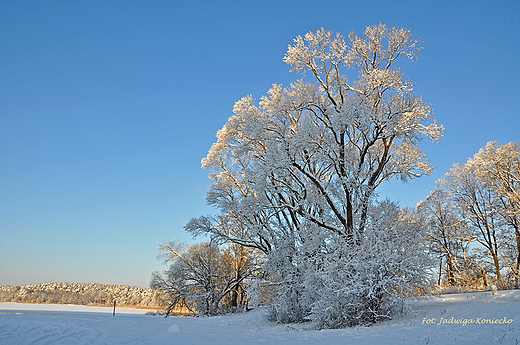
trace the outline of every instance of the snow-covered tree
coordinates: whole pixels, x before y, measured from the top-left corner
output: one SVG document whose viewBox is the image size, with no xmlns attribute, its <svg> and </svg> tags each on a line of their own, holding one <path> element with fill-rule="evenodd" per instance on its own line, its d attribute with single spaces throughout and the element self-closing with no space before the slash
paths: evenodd
<svg viewBox="0 0 520 345">
<path fill-rule="evenodd" d="M 457 164 L 448 172 L 440 184 L 448 193 L 463 215 L 471 231 L 467 239 L 479 243 L 482 247 L 475 248 L 482 251 L 481 255 L 484 259 L 489 258 L 498 282 L 502 284 L 502 270 L 509 267 L 518 286 L 518 269 L 520 265 L 520 233 L 519 229 L 520 209 L 520 147 L 518 143 L 513 142 L 500 146 L 495 142 L 490 142 L 463 165 Z"/>
<path fill-rule="evenodd" d="M 517 142 L 511 142 L 504 145 L 500 146 L 495 142 L 489 142 L 486 147 L 481 149 L 474 157 L 474 161 L 478 165 L 480 173 L 490 182 L 493 188 L 499 196 L 499 206 L 498 211 L 504 219 L 507 225 L 505 248 L 507 253 L 510 253 L 509 266 L 513 274 L 516 288 L 519 288 L 520 250 L 520 144 Z"/>
<path fill-rule="evenodd" d="M 497 281 L 501 282 L 501 268 L 499 251 L 503 244 L 502 236 L 503 230 L 503 222 L 497 210 L 498 206 L 498 196 L 488 181 L 480 174 L 473 160 L 469 159 L 465 165 L 457 164 L 447 173 L 441 183 L 449 192 L 452 199 L 460 210 L 470 231 L 468 240 L 478 242 L 484 249 L 487 255 L 483 255 L 490 257 Z M 475 248 L 479 251 L 480 247 Z"/>
<path fill-rule="evenodd" d="M 430 252 L 439 258 L 441 267 L 439 274 L 439 284 L 441 283 L 442 263 L 446 265 L 444 270 L 448 284 L 452 286 L 464 284 L 473 277 L 470 272 L 473 267 L 473 262 L 468 254 L 469 238 L 469 233 L 466 224 L 459 213 L 457 208 L 447 192 L 439 188 L 429 195 L 425 200 L 420 202 L 417 207 L 418 214 L 426 220 L 425 228 Z"/>
<path fill-rule="evenodd" d="M 396 176 L 403 180 L 412 179 L 430 172 L 431 167 L 417 145 L 424 134 L 436 141 L 442 134 L 443 128 L 430 121 L 431 109 L 420 97 L 413 94 L 413 85 L 394 64 L 399 57 L 413 58 L 420 47 L 418 40 L 414 40 L 409 30 L 397 28 L 389 28 L 382 24 L 366 28 L 364 39 L 350 33 L 350 45 L 345 42 L 342 36 L 323 30 L 296 38 L 284 59 L 295 72 L 310 74 L 314 82 L 303 79 L 286 88 L 275 84 L 257 107 L 251 95 L 235 103 L 234 114 L 217 134 L 218 139 L 203 162 L 204 167 L 212 170 L 213 187 L 207 200 L 226 212 L 245 199 L 248 207 L 257 208 L 256 201 L 275 211 L 284 210 L 286 219 L 281 222 L 297 226 L 299 216 L 353 241 L 361 238 L 365 225 L 369 203 L 377 187 L 384 181 Z M 344 68 L 358 73 L 357 78 L 350 81 L 347 75 L 342 74 Z M 262 227 L 265 223 L 262 219 L 271 215 L 259 215 L 257 220 L 250 220 L 248 225 L 260 222 Z M 252 213 L 246 209 L 243 215 Z M 262 247 L 261 239 L 257 245 Z"/>
<path fill-rule="evenodd" d="M 217 140 L 202 163 L 209 170 L 213 183 L 207 201 L 222 212 L 217 216 L 192 219 L 185 228 L 193 234 L 208 233 L 216 238 L 256 248 L 266 254 L 267 280 L 277 288 L 278 308 L 273 314 L 278 321 L 300 321 L 312 315 L 313 304 L 306 293 L 305 280 L 329 263 L 334 243 L 342 243 L 346 251 L 356 252 L 364 242 L 376 189 L 381 183 L 395 177 L 405 181 L 430 173 L 432 168 L 418 146 L 422 138 L 427 137 L 435 142 L 442 135 L 443 127 L 435 124 L 430 107 L 418 96 L 413 93 L 413 85 L 395 65 L 399 58 L 415 59 L 421 45 L 407 29 L 386 27 L 382 24 L 365 28 L 364 37 L 351 33 L 347 41 L 341 36 L 322 29 L 296 38 L 284 58 L 294 72 L 302 74 L 303 78 L 286 88 L 275 84 L 257 105 L 252 96 L 244 97 L 234 105 L 234 114 L 217 134 Z"/>
</svg>

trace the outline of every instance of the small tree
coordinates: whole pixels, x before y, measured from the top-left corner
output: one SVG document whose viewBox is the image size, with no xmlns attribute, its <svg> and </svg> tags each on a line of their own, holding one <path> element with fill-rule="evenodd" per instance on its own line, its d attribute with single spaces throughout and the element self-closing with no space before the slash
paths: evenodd
<svg viewBox="0 0 520 345">
<path fill-rule="evenodd" d="M 255 254 L 246 249 L 233 246 L 229 246 L 223 249 L 211 242 L 188 246 L 173 241 L 157 247 L 160 252 L 159 257 L 166 262 L 171 262 L 170 268 L 162 273 L 154 272 L 151 279 L 151 287 L 165 290 L 170 297 L 167 315 L 176 308 L 185 308 L 198 315 L 206 316 L 243 309 L 247 306 L 247 299 L 245 295 L 245 285 L 247 280 L 252 278 L 256 272 L 257 264 Z"/>
<path fill-rule="evenodd" d="M 467 257 L 469 240 L 468 239 L 469 234 L 465 223 L 458 214 L 457 209 L 447 193 L 443 190 L 438 188 L 429 195 L 425 200 L 420 202 L 417 207 L 417 211 L 426 221 L 425 228 L 430 252 L 438 256 L 439 260 L 446 263 L 445 271 L 448 284 L 452 286 L 463 284 L 471 274 L 469 274 L 468 255 Z M 439 273 L 439 284 L 442 271 L 442 267 Z"/>
<path fill-rule="evenodd" d="M 441 183 L 444 188 L 450 193 L 452 199 L 458 208 L 470 230 L 467 240 L 478 242 L 486 251 L 493 265 L 497 281 L 501 283 L 501 272 L 500 255 L 499 251 L 503 244 L 503 229 L 504 224 L 498 212 L 499 204 L 498 195 L 488 180 L 483 177 L 471 158 L 465 165 L 455 164 L 453 168 L 447 173 Z"/>
</svg>

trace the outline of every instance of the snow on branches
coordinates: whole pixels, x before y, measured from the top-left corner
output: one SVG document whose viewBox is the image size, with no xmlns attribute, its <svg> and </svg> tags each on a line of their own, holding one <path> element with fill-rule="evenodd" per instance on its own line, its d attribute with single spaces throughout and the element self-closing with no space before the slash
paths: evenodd
<svg viewBox="0 0 520 345">
<path fill-rule="evenodd" d="M 430 173 L 432 167 L 418 146 L 423 136 L 435 141 L 443 134 L 443 127 L 436 124 L 430 106 L 419 96 L 413 94 L 413 85 L 394 64 L 398 58 L 413 59 L 421 46 L 408 29 L 390 28 L 380 25 L 367 27 L 363 38 L 352 32 L 347 43 L 342 36 L 322 29 L 296 38 L 283 59 L 294 71 L 303 75 L 302 79 L 285 88 L 275 84 L 257 105 L 251 95 L 236 102 L 233 115 L 217 135 L 217 140 L 201 164 L 209 170 L 213 184 L 207 198 L 208 203 L 221 211 L 220 216 L 192 219 L 185 228 L 192 233 L 208 233 L 215 238 L 256 248 L 266 255 L 266 270 L 282 289 L 278 291 L 279 307 L 277 320 L 302 320 L 316 315 L 314 303 L 306 303 L 304 281 L 330 262 L 339 249 L 334 249 L 337 243 L 342 243 L 345 253 L 357 253 L 374 231 L 371 221 L 376 189 L 381 183 L 394 177 L 405 181 Z M 306 259 L 322 257 L 323 263 L 317 266 Z M 354 260 L 355 256 L 341 254 L 342 260 Z M 287 314 L 287 310 L 298 310 L 296 318 Z M 384 265 L 385 258 L 376 263 Z M 391 274 L 398 275 L 398 268 Z"/>
</svg>

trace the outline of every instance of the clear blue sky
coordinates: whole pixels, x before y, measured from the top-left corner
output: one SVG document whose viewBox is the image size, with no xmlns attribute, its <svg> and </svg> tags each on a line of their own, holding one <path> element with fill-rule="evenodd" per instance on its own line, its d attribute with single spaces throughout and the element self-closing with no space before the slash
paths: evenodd
<svg viewBox="0 0 520 345">
<path fill-rule="evenodd" d="M 0 285 L 15 285 L 42 282 L 90 282 L 147 286 L 152 271 L 166 268 L 156 260 L 156 246 L 168 240 L 194 241 L 182 229 L 189 218 L 213 212 L 204 201 L 211 182 L 199 163 L 215 140 L 215 134 L 232 114 L 233 103 L 248 93 L 259 99 L 273 83 L 289 84 L 295 78 L 281 59 L 296 36 L 323 28 L 346 35 L 353 30 L 361 34 L 366 26 L 380 23 L 411 28 L 414 35 L 424 40 L 421 60 L 403 65 L 403 72 L 417 83 L 416 91 L 434 106 L 437 120 L 447 128 L 441 143 L 423 145 L 436 169 L 434 175 L 404 185 L 395 180 L 381 190 L 382 195 L 400 201 L 402 206 L 412 206 L 429 194 L 438 179 L 456 162 L 463 162 L 492 139 L 502 144 L 520 140 L 520 1 L 212 1 L 0 1 Z"/>
</svg>

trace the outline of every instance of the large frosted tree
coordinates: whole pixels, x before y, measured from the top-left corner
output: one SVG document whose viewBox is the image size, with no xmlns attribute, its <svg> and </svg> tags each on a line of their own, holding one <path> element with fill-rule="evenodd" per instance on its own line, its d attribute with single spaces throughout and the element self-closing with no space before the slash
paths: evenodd
<svg viewBox="0 0 520 345">
<path fill-rule="evenodd" d="M 207 201 L 221 211 L 220 216 L 192 219 L 185 228 L 193 233 L 209 233 L 218 238 L 257 248 L 267 254 L 266 269 L 271 275 L 271 281 L 285 288 L 277 292 L 277 296 L 285 296 L 284 313 L 278 313 L 276 319 L 290 321 L 304 319 L 311 308 L 312 300 L 305 306 L 302 286 L 308 274 L 328 266 L 317 260 L 333 249 L 331 243 L 342 243 L 341 248 L 351 248 L 352 253 L 364 244 L 365 233 L 371 226 L 371 210 L 381 209 L 372 207 L 377 186 L 395 177 L 405 181 L 430 173 L 432 168 L 418 145 L 424 136 L 436 142 L 442 134 L 444 127 L 436 125 L 429 105 L 413 92 L 413 85 L 395 64 L 399 59 L 414 59 L 421 48 L 419 41 L 412 37 L 410 30 L 399 28 L 389 28 L 382 24 L 366 28 L 363 38 L 351 32 L 347 41 L 342 36 L 322 29 L 296 38 L 284 58 L 293 71 L 302 75 L 302 79 L 285 88 L 275 84 L 257 105 L 252 96 L 244 97 L 235 104 L 234 114 L 217 134 L 217 140 L 201 164 L 211 170 L 212 187 Z"/>
</svg>

